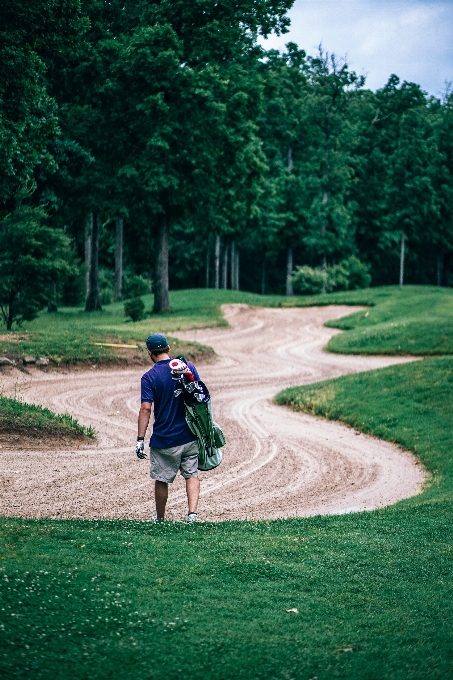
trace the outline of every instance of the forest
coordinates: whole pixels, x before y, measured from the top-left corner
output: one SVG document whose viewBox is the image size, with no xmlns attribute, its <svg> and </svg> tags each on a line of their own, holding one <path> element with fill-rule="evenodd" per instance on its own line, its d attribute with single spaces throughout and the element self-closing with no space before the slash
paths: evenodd
<svg viewBox="0 0 453 680">
<path fill-rule="evenodd" d="M 287 32 L 290 0 L 16 0 L 0 9 L 0 305 L 5 327 L 33 318 L 39 310 L 84 304 L 87 311 L 99 309 L 113 300 L 127 300 L 131 318 L 141 318 L 140 295 L 154 291 L 154 313 L 169 311 L 169 289 L 209 287 L 282 294 L 327 292 L 371 285 L 410 284 L 452 285 L 453 253 L 453 93 L 448 82 L 442 95 L 430 96 L 417 85 L 391 75 L 384 87 L 374 92 L 366 88 L 366 78 L 350 69 L 346 60 L 321 46 L 313 56 L 291 42 L 283 53 L 261 48 L 258 37 Z"/>
</svg>

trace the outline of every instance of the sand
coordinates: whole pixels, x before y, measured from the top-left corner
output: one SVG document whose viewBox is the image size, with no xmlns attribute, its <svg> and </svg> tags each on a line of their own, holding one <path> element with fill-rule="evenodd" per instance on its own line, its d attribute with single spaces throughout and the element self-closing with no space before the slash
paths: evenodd
<svg viewBox="0 0 453 680">
<path fill-rule="evenodd" d="M 222 309 L 232 328 L 199 330 L 176 333 L 179 337 L 211 345 L 219 356 L 216 362 L 199 367 L 201 377 L 209 386 L 213 399 L 214 415 L 228 438 L 221 467 L 201 474 L 200 518 L 211 521 L 298 517 L 366 510 L 386 506 L 421 492 L 426 475 L 414 456 L 391 444 L 357 432 L 347 426 L 295 412 L 272 403 L 273 396 L 281 389 L 412 360 L 400 357 L 372 357 L 330 354 L 322 349 L 336 330 L 323 327 L 325 320 L 341 317 L 359 308 L 336 306 L 301 309 L 277 309 L 251 308 L 245 305 L 227 305 Z M 134 451 L 142 367 L 125 370 L 101 370 L 97 368 L 74 372 L 44 372 L 34 368 L 24 374 L 15 369 L 5 369 L 0 378 L 4 394 L 19 393 L 24 400 L 49 407 L 56 412 L 68 412 L 84 424 L 94 426 L 99 434 L 96 443 L 72 444 L 63 441 L 61 448 L 41 446 L 10 450 L 4 443 L 0 450 L 0 514 L 19 517 L 150 519 L 153 515 L 153 486 L 149 476 L 149 461 L 137 460 Z M 167 518 L 184 519 L 187 512 L 183 479 L 179 476 L 170 489 Z"/>
</svg>

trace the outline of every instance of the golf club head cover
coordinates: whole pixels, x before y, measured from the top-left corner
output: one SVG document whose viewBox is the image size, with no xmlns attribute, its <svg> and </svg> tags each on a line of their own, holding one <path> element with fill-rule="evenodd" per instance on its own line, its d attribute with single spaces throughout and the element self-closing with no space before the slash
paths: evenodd
<svg viewBox="0 0 453 680">
<path fill-rule="evenodd" d="M 194 382 L 194 377 L 190 369 L 187 364 L 179 359 L 172 359 L 169 363 L 170 371 L 171 369 L 172 378 L 179 381 L 184 377 L 188 378 L 190 382 Z"/>
</svg>

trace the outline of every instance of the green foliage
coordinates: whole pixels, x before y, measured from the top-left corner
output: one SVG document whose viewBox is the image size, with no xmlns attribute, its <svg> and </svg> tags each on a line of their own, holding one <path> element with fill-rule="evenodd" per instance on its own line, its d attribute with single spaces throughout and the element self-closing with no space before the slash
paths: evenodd
<svg viewBox="0 0 453 680">
<path fill-rule="evenodd" d="M 80 425 L 70 414 L 55 414 L 48 409 L 40 406 L 26 403 L 16 399 L 0 396 L 0 432 L 12 432 L 16 434 L 32 436 L 43 436 L 84 437 L 95 438 L 95 432 L 93 428 Z"/>
<path fill-rule="evenodd" d="M 292 280 L 295 293 L 305 295 L 313 295 L 320 294 L 323 290 L 327 292 L 327 271 L 323 271 L 320 267 L 314 268 L 307 265 L 297 267 Z"/>
<path fill-rule="evenodd" d="M 48 302 L 50 282 L 63 280 L 72 271 L 68 261 L 69 239 L 59 230 L 44 225 L 45 213 L 39 209 L 20 207 L 0 223 L 0 307 L 2 319 L 9 331 L 14 323 L 20 324 L 24 321 L 29 321 L 36 317 L 37 313 Z"/>
<path fill-rule="evenodd" d="M 134 298 L 151 293 L 150 292 L 150 282 L 141 276 L 135 275 L 129 276 L 124 276 L 123 281 L 122 293 L 124 299 Z"/>
<path fill-rule="evenodd" d="M 2 170 L 0 181 L 0 217 L 10 210 L 23 190 L 28 193 L 35 188 L 44 175 L 54 173 L 58 168 L 55 150 L 61 132 L 58 120 L 58 108 L 56 100 L 48 90 L 46 76 L 48 71 L 62 67 L 70 51 L 76 49 L 87 24 L 81 13 L 80 0 L 63 0 L 59 2 L 37 2 L 33 0 L 17 0 L 3 6 L 0 27 L 0 61 L 2 65 L 0 77 L 0 166 Z M 8 205 L 5 211 L 5 201 Z"/>
<path fill-rule="evenodd" d="M 134 322 L 141 321 L 144 317 L 145 305 L 141 297 L 134 297 L 130 299 L 124 301 L 124 312 L 125 316 L 130 318 Z"/>
<path fill-rule="evenodd" d="M 369 266 L 363 263 L 355 256 L 351 256 L 334 266 L 326 266 L 323 270 L 321 267 L 313 268 L 306 265 L 297 268 L 292 280 L 295 292 L 304 295 L 314 295 L 324 292 L 328 293 L 338 291 L 350 290 L 368 287 L 371 281 L 369 270 Z"/>
<path fill-rule="evenodd" d="M 362 262 L 355 256 L 351 256 L 338 264 L 336 270 L 342 273 L 347 282 L 345 290 L 351 290 L 369 287 L 371 280 L 371 276 L 369 272 L 370 266 Z M 333 290 L 344 290 L 338 286 Z"/>
</svg>

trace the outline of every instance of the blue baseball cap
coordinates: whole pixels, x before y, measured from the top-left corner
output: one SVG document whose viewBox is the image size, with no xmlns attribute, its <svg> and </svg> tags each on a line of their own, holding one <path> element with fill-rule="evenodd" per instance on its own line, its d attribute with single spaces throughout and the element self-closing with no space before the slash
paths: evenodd
<svg viewBox="0 0 453 680">
<path fill-rule="evenodd" d="M 165 350 L 168 346 L 168 342 L 165 336 L 161 334 L 156 333 L 149 336 L 146 341 L 146 345 L 148 349 L 153 352 L 157 350 Z"/>
</svg>

